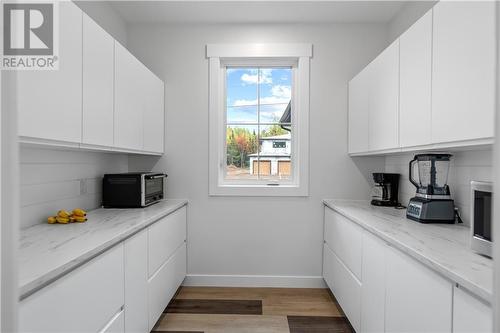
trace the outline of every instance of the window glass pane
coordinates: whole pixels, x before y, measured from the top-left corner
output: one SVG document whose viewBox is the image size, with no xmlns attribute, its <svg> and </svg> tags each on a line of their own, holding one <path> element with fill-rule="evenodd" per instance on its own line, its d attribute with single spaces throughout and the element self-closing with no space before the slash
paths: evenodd
<svg viewBox="0 0 500 333">
<path fill-rule="evenodd" d="M 291 149 L 291 132 L 284 129 L 279 125 L 261 125 L 260 128 L 259 150 L 260 160 L 260 179 L 273 180 L 282 180 L 291 179 L 292 172 Z"/>
<path fill-rule="evenodd" d="M 258 68 L 238 68 L 228 67 L 226 70 L 226 106 L 227 122 L 232 123 L 257 123 L 258 119 L 257 109 L 258 100 L 257 96 L 258 92 Z"/>
<path fill-rule="evenodd" d="M 252 165 L 252 161 L 258 159 L 258 126 L 242 125 L 228 125 L 226 129 L 226 160 L 225 171 L 226 179 L 233 180 L 237 179 L 241 180 L 248 179 L 258 179 L 258 172 L 253 172 Z"/>
<path fill-rule="evenodd" d="M 292 80 L 292 68 L 261 68 L 260 71 L 261 83 L 259 87 L 260 117 L 260 122 L 269 123 L 290 122 L 292 118 L 287 119 L 286 112 L 291 100 L 292 88 L 291 84 Z"/>
<path fill-rule="evenodd" d="M 287 118 L 285 114 L 289 103 L 278 103 L 274 104 L 260 104 L 260 123 L 270 123 L 291 122 Z"/>
</svg>

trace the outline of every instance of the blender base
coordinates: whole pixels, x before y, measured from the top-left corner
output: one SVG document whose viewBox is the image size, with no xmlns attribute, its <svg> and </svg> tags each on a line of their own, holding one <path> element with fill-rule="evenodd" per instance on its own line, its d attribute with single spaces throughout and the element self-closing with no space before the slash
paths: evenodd
<svg viewBox="0 0 500 333">
<path fill-rule="evenodd" d="M 406 217 L 412 220 L 422 223 L 434 223 L 455 224 L 455 210 L 454 201 L 451 199 L 426 199 L 418 197 L 410 199 L 407 210 Z"/>
</svg>

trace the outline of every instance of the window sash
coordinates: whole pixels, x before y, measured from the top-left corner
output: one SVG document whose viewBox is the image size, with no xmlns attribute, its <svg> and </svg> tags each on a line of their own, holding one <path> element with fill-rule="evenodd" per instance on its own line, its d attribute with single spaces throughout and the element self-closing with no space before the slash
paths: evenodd
<svg viewBox="0 0 500 333">
<path fill-rule="evenodd" d="M 227 69 L 236 68 L 247 68 L 258 69 L 260 74 L 260 69 L 291 69 L 291 86 L 292 90 L 291 99 L 291 108 L 294 110 L 297 80 L 297 61 L 272 61 L 262 60 L 242 60 L 225 62 L 221 62 L 222 75 L 223 79 L 222 83 L 223 89 L 222 98 L 223 96 L 223 127 L 222 144 L 223 158 L 220 164 L 219 177 L 219 184 L 223 186 L 232 185 L 264 186 L 269 185 L 284 185 L 293 186 L 298 185 L 297 176 L 298 170 L 296 167 L 297 160 L 296 155 L 296 136 L 293 134 L 296 128 L 296 112 L 292 112 L 292 120 L 290 123 L 270 122 L 260 122 L 260 106 L 265 104 L 260 104 L 260 76 L 257 80 L 257 104 L 248 106 L 258 106 L 257 112 L 258 122 L 227 122 Z M 292 173 L 287 179 L 263 179 L 259 172 L 256 179 L 227 179 L 227 126 L 258 126 L 257 135 L 258 148 L 257 153 L 257 160 L 260 166 L 261 155 L 260 154 L 260 126 L 269 126 L 272 125 L 287 125 L 291 127 L 291 136 L 290 145 L 291 149 L 290 158 Z M 276 104 L 286 104 L 284 103 L 273 103 Z"/>
</svg>

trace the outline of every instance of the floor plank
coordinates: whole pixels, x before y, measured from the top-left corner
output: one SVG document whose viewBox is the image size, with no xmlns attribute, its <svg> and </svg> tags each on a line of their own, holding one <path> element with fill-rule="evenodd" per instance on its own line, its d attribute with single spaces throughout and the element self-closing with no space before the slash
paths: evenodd
<svg viewBox="0 0 500 333">
<path fill-rule="evenodd" d="M 328 289 L 316 288 L 255 288 L 211 287 L 183 287 L 179 292 L 177 299 L 203 299 L 244 300 L 262 300 L 264 315 L 293 315 L 316 316 L 342 316 L 343 314 L 337 305 L 333 302 Z"/>
<path fill-rule="evenodd" d="M 195 299 L 174 299 L 165 311 L 169 313 L 180 313 L 203 314 L 228 314 L 251 315 L 262 315 L 263 313 L 261 300 L 217 300 Z"/>
<path fill-rule="evenodd" d="M 351 326 L 345 317 L 340 317 L 307 316 L 287 316 L 290 332 L 291 333 L 355 333 Z"/>
<path fill-rule="evenodd" d="M 205 333 L 289 333 L 288 322 L 285 316 L 248 315 L 193 314 L 189 314 L 167 313 L 155 328 L 155 332 L 182 331 L 202 331 Z"/>
</svg>

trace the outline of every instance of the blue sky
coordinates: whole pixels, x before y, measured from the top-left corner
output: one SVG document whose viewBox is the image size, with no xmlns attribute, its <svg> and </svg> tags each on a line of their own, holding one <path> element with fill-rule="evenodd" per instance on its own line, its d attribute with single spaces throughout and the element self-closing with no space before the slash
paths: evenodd
<svg viewBox="0 0 500 333">
<path fill-rule="evenodd" d="M 271 122 L 279 119 L 283 113 L 290 99 L 291 93 L 291 78 L 292 72 L 290 68 L 228 68 L 226 77 L 227 91 L 227 121 L 233 123 L 249 123 L 258 121 L 257 110 L 257 98 L 258 94 L 257 89 L 260 89 L 260 98 L 261 122 Z M 260 84 L 257 84 L 259 76 L 260 71 Z"/>
</svg>

